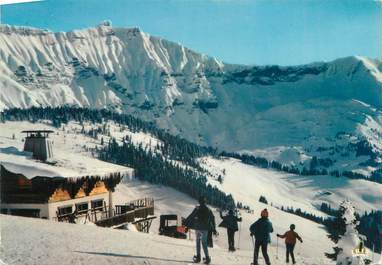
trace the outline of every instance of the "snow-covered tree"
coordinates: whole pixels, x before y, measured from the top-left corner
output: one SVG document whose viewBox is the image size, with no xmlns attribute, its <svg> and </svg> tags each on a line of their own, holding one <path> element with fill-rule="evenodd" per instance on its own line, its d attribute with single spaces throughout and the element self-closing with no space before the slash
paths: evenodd
<svg viewBox="0 0 382 265">
<path fill-rule="evenodd" d="M 345 201 L 341 203 L 340 208 L 344 222 L 345 222 L 346 230 L 345 235 L 341 236 L 337 244 L 338 252 L 336 263 L 336 265 L 364 265 L 366 264 L 363 257 L 363 254 L 365 250 L 357 230 L 356 227 L 358 224 L 356 217 L 356 213 L 354 207 L 350 201 Z"/>
</svg>

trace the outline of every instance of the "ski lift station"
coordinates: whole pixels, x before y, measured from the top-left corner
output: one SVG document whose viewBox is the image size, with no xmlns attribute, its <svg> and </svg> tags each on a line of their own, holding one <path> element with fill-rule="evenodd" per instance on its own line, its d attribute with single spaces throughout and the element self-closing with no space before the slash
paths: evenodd
<svg viewBox="0 0 382 265">
<path fill-rule="evenodd" d="M 29 130 L 21 132 L 26 135 L 23 152 L 14 147 L 7 147 L 1 146 L 0 158 L 1 168 L 1 213 L 22 216 L 40 218 L 63 222 L 75 222 L 82 223 L 91 222 L 103 227 L 122 227 L 129 223 L 135 224 L 139 230 L 148 232 L 154 215 L 154 201 L 150 198 L 144 198 L 118 205 L 113 205 L 113 193 L 123 178 L 131 178 L 134 173 L 133 169 L 104 162 L 94 158 L 73 153 L 66 154 L 65 159 L 54 157 L 53 142 L 48 136 L 55 131 L 47 130 Z M 77 168 L 82 169 L 77 172 Z"/>
<path fill-rule="evenodd" d="M 24 146 L 24 151 L 30 152 L 32 153 L 34 158 L 39 160 L 46 161 L 51 160 L 53 157 L 53 152 L 52 141 L 48 138 L 49 134 L 54 132 L 51 130 L 29 130 L 25 131 L 22 131 L 22 133 L 26 133 L 27 135 Z"/>
</svg>

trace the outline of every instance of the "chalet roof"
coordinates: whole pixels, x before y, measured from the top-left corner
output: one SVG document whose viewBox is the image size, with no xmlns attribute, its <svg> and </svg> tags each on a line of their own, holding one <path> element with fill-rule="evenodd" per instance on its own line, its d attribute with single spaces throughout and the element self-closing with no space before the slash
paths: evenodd
<svg viewBox="0 0 382 265">
<path fill-rule="evenodd" d="M 49 164 L 33 159 L 30 152 L 24 152 L 14 147 L 0 148 L 0 164 L 4 166 L 9 171 L 16 174 L 21 174 L 30 179 L 39 176 L 54 178 L 54 177 L 73 178 L 79 178 L 87 176 L 95 176 L 99 177 L 108 176 L 112 173 L 116 173 L 118 172 L 125 176 L 132 176 L 133 172 L 133 169 L 105 162 L 82 154 L 74 153 L 65 154 L 65 156 L 57 157 L 56 164 Z"/>
<path fill-rule="evenodd" d="M 59 172 L 59 170 L 48 168 L 50 167 L 36 167 L 35 165 L 29 164 L 22 164 L 10 162 L 2 161 L 0 162 L 7 170 L 16 174 L 21 174 L 28 178 L 29 179 L 31 179 L 37 176 L 59 177 L 61 177 L 62 173 L 65 173 L 63 172 Z"/>
<path fill-rule="evenodd" d="M 109 177 L 111 173 L 119 172 L 124 176 L 132 176 L 132 170 L 128 168 L 123 169 L 111 168 L 108 170 L 104 170 L 84 171 L 80 172 L 73 170 L 69 168 L 60 167 L 43 163 L 33 160 L 25 160 L 23 163 L 10 161 L 0 156 L 0 163 L 4 168 L 13 173 L 22 175 L 29 179 L 32 179 L 36 177 L 45 177 L 54 178 L 59 177 L 66 178 L 70 178 L 74 179 L 88 176 L 93 177 Z"/>
<path fill-rule="evenodd" d="M 54 133 L 54 131 L 52 130 L 24 130 L 20 132 L 22 133 L 26 133 L 28 138 L 46 138 L 48 137 L 50 133 Z"/>
<path fill-rule="evenodd" d="M 51 130 L 23 130 L 22 133 L 52 133 L 55 131 Z"/>
</svg>

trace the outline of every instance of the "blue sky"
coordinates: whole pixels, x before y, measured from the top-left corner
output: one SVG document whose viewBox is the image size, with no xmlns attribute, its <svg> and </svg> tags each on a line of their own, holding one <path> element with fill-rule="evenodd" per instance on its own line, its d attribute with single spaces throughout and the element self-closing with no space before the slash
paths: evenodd
<svg viewBox="0 0 382 265">
<path fill-rule="evenodd" d="M 248 64 L 271 64 L 292 65 L 333 59 L 351 55 L 362 55 L 374 58 L 382 58 L 382 2 L 371 0 L 47 0 L 43 2 L 2 6 L 2 23 L 47 28 L 54 31 L 63 31 L 94 26 L 107 19 L 112 21 L 114 26 L 124 27 L 137 26 L 148 33 L 181 43 L 192 49 L 218 58 L 226 62 Z"/>
</svg>

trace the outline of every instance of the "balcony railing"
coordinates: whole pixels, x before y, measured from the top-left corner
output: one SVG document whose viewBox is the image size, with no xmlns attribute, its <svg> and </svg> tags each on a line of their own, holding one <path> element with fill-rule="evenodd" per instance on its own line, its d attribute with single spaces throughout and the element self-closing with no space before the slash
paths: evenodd
<svg viewBox="0 0 382 265">
<path fill-rule="evenodd" d="M 61 222 L 75 222 L 79 219 L 83 219 L 85 223 L 88 221 L 92 222 L 99 226 L 104 227 L 115 227 L 120 226 L 127 223 L 135 223 L 140 222 L 146 220 L 150 220 L 154 218 L 154 198 L 143 198 L 145 199 L 140 199 L 129 202 L 123 205 L 116 205 L 111 214 L 108 206 L 104 202 L 104 205 L 99 207 L 89 209 L 80 211 L 76 211 L 72 213 L 61 214 L 57 213 L 57 217 L 53 218 L 55 220 Z"/>
</svg>

